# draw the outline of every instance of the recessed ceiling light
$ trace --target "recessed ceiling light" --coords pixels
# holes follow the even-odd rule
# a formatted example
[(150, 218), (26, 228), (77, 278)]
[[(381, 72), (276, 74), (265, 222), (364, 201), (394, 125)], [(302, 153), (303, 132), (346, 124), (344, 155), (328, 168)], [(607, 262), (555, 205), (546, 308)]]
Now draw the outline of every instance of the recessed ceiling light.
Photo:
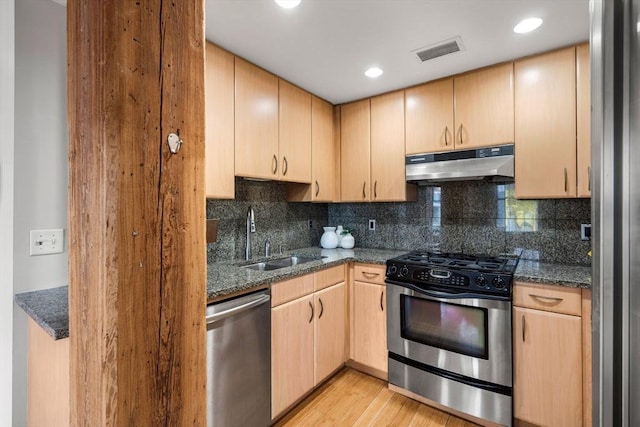
[(301, 0), (275, 0), (275, 1), (280, 7), (288, 9), (296, 7), (300, 4)]
[(523, 20), (516, 25), (512, 30), (516, 33), (527, 33), (532, 31), (538, 28), (543, 22), (541, 18), (531, 17), (533, 18), (528, 18)]
[(376, 78), (382, 75), (383, 74), (383, 70), (377, 67), (372, 67), (365, 71), (365, 75), (368, 77), (372, 78)]

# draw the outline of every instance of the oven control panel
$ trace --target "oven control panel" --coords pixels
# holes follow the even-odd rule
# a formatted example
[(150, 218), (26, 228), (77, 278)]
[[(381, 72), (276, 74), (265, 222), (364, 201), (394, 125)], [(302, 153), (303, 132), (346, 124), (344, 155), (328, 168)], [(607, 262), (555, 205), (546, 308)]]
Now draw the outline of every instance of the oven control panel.
[(400, 281), (423, 287), (430, 286), (434, 286), (440, 288), (463, 289), (471, 292), (475, 292), (506, 295), (510, 295), (512, 278), (509, 274), (489, 273), (485, 272), (440, 268), (435, 268), (419, 266), (413, 266), (409, 264), (397, 263), (389, 261), (387, 264), (387, 270), (386, 274), (388, 279)]

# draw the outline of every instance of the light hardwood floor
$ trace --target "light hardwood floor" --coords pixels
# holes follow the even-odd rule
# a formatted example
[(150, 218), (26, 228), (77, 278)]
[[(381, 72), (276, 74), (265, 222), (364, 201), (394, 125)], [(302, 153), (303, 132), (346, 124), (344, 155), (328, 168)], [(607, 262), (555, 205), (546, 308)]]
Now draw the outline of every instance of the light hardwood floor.
[(300, 403), (296, 408), (275, 424), (276, 427), (307, 426), (386, 426), (475, 427), (476, 425), (388, 390), (386, 382), (346, 367)]

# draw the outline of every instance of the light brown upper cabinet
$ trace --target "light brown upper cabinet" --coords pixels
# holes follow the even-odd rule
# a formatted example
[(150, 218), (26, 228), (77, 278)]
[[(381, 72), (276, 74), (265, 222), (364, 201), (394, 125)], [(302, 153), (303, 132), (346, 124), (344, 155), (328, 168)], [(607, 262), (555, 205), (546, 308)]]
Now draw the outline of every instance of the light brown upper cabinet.
[(287, 184), (287, 201), (307, 202), (311, 201), (320, 202), (331, 202), (335, 200), (335, 183), (336, 157), (334, 130), (333, 105), (315, 96), (311, 96), (311, 185), (301, 184)]
[(574, 46), (552, 52), (515, 61), (515, 132), (516, 142), (515, 165), (515, 189), (517, 198), (568, 198), (577, 196), (576, 175), (576, 50)]
[(341, 105), (341, 200), (351, 202), (370, 201), (370, 99), (359, 101)]
[(205, 193), (207, 198), (224, 199), (231, 199), (235, 198), (234, 173), (234, 55), (208, 42), (206, 43), (205, 60), (205, 106), (206, 116), (205, 145), (205, 174), (206, 178)]
[(311, 95), (242, 59), (236, 57), (236, 70), (235, 93), (236, 97), (235, 124), (235, 175), (244, 177), (307, 183), (311, 183)]
[(453, 77), (406, 89), (406, 154), (417, 154), (450, 150), (454, 148), (454, 113), (453, 90)]
[(362, 201), (400, 201), (415, 200), (415, 186), (406, 183), (405, 171), (404, 124), (404, 91), (397, 91), (357, 102), (341, 105), (341, 200), (353, 202)]
[[(405, 141), (404, 112), (405, 95), (403, 90), (371, 98), (370, 102), (371, 126), (370, 142), (371, 146), (371, 178), (370, 201), (406, 201), (413, 185), (407, 185), (405, 171)], [(411, 198), (415, 199), (415, 195), (411, 194)]]
[(414, 87), (406, 90), (406, 155), (466, 149), (512, 143), (514, 140), (514, 102), (513, 63), (505, 63)]
[(279, 154), (278, 167), (278, 176), (280, 180), (294, 182), (311, 183), (311, 175), (312, 109), (311, 94), (279, 78), (279, 150), (273, 155)]
[(509, 143), (514, 141), (514, 104), (513, 63), (510, 62), (470, 72), (454, 77), (454, 86), (455, 130), (454, 143), (456, 149), (465, 149)]
[(583, 44), (576, 47), (576, 53), (577, 91), (576, 90), (577, 105), (577, 197), (591, 197), (591, 137), (590, 121), (591, 110), (590, 87), (590, 61), (589, 44)]
[(278, 78), (240, 58), (236, 57), (235, 62), (235, 176), (263, 179), (277, 179), (279, 170), (278, 133)]

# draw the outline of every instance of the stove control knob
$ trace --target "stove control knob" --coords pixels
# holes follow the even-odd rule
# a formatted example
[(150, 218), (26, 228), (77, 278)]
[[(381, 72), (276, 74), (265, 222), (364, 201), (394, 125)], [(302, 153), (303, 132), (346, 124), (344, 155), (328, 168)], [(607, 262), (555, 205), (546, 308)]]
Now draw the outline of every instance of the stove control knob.
[(401, 276), (405, 276), (407, 275), (409, 271), (406, 265), (400, 269), (399, 275)]
[(478, 276), (475, 281), (477, 285), (481, 286), (482, 287), (486, 286), (488, 281), (484, 276)]
[(505, 287), (506, 285), (505, 281), (500, 277), (497, 277), (493, 279), (493, 284), (496, 288), (501, 289)]
[(389, 274), (395, 274), (397, 271), (398, 270), (396, 265), (391, 265), (389, 268)]

